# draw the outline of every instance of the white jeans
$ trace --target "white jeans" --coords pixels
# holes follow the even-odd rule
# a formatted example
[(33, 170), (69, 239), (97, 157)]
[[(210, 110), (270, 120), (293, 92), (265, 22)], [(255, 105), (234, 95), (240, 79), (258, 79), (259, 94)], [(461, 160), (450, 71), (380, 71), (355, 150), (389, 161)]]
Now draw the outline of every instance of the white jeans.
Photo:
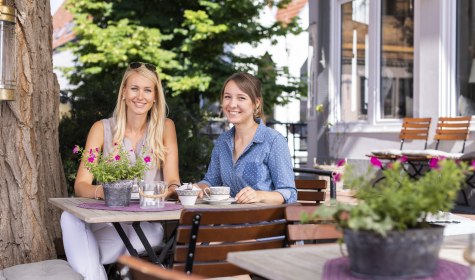
[[(129, 253), (114, 227), (111, 223), (89, 224), (84, 222), (68, 212), (63, 212), (61, 218), (61, 225), (65, 252), (69, 263), (74, 270), (80, 274), (87, 280), (107, 280), (107, 276), (103, 264), (107, 264), (114, 263), (121, 255)], [(142, 222), (140, 225), (152, 247), (158, 246), (163, 241), (163, 226), (159, 223)], [(144, 252), (145, 248), (130, 223), (120, 223), (129, 239), (133, 247), (137, 250), (139, 254)]]

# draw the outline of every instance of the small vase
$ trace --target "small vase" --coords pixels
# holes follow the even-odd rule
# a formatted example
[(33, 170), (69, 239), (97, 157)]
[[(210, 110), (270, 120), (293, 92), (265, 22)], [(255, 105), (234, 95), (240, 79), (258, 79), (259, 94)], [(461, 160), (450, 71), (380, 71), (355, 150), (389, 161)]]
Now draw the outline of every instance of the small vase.
[(129, 206), (132, 188), (134, 181), (132, 180), (121, 180), (123, 181), (118, 181), (106, 183), (103, 184), (104, 194), (104, 198), (106, 206), (113, 207), (125, 207)]
[(431, 226), (431, 227), (416, 229), (410, 229), (401, 232), (397, 231), (389, 231), (386, 237), (370, 231), (356, 231), (348, 229), (344, 229), (344, 240), (347, 247), (352, 275), (362, 278), (381, 279), (404, 279), (418, 277), (427, 277), (432, 275), (435, 271), (438, 261), (438, 256), (443, 239), (443, 232), (444, 228), (440, 226)]

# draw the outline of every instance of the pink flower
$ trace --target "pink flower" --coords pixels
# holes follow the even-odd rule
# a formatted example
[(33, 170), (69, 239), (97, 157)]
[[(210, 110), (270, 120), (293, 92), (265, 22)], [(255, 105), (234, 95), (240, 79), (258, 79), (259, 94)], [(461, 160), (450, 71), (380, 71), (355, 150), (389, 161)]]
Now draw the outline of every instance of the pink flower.
[(88, 157), (88, 162), (93, 163), (95, 159), (95, 157), (91, 155), (92, 156)]
[(389, 162), (386, 166), (386, 168), (391, 169), (395, 166), (394, 165), (392, 162)]
[(333, 173), (333, 179), (335, 183), (338, 182), (342, 181), (341, 180), (341, 173), (335, 173), (337, 172)]
[(99, 152), (99, 150), (96, 146), (95, 151), (98, 152)]
[(346, 160), (345, 159), (341, 159), (337, 162), (336, 166), (337, 164), (337, 167), (340, 167), (346, 164)]
[(73, 154), (77, 154), (79, 151), (79, 146), (77, 145), (75, 145), (73, 149)]
[(117, 155), (113, 158), (117, 161), (119, 161), (121, 157), (119, 156), (121, 155)]
[(471, 162), (471, 166), (474, 171), (475, 169), (475, 160), (472, 160)]
[(375, 157), (371, 157), (370, 159), (370, 163), (374, 166), (376, 167), (383, 168), (381, 161), (377, 158)]
[(404, 155), (405, 156), (403, 156), (399, 159), (400, 163), (404, 163), (408, 162), (408, 157)]
[(439, 164), (438, 163), (440, 159), (438, 158), (431, 158), (429, 162), (429, 167), (432, 169), (437, 169), (439, 168)]
[(144, 159), (145, 162), (148, 163), (152, 160), (151, 159), (150, 156), (146, 156)]

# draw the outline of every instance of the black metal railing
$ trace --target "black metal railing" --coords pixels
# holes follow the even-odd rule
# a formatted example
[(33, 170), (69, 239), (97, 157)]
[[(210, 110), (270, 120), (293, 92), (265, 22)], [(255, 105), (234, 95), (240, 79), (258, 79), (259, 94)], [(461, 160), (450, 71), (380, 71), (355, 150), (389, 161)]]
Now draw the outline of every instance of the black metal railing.
[[(293, 162), (294, 167), (305, 167), (307, 163), (307, 123), (302, 122), (294, 123), (287, 123), (271, 121), (267, 121), (266, 125), (282, 133), (287, 140), (291, 154)], [(210, 120), (206, 126), (201, 130), (201, 133), (210, 137), (210, 139), (214, 141), (223, 132), (229, 129), (229, 124), (224, 120)]]

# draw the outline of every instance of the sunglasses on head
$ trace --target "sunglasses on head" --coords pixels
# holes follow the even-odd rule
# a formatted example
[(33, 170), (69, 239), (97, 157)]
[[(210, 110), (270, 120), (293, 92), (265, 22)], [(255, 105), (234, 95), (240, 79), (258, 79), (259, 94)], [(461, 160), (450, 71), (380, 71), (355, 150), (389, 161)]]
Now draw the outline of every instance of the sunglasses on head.
[(148, 63), (136, 62), (131, 62), (129, 65), (129, 66), (131, 69), (135, 69), (139, 68), (143, 65), (149, 70), (155, 72), (156, 72), (156, 66), (152, 64)]

